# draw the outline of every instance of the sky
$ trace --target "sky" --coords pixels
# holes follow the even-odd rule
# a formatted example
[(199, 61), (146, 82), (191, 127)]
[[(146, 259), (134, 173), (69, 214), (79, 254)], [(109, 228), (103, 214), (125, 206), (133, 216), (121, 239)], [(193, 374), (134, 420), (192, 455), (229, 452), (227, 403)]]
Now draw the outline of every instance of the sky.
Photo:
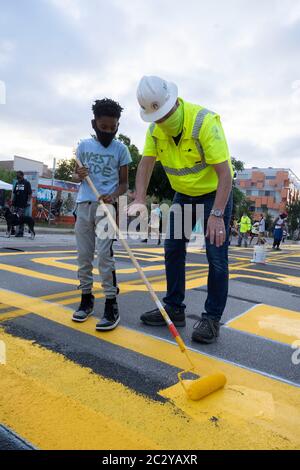
[(79, 140), (90, 135), (91, 107), (94, 100), (108, 97), (117, 100), (124, 108), (119, 131), (129, 136), (134, 144), (142, 151), (147, 124), (141, 120), (136, 95), (137, 84), (143, 75), (158, 75), (178, 85), (179, 95), (186, 100), (206, 107), (220, 114), (231, 155), (245, 162), (246, 167), (290, 167), (300, 178), (300, 0), (213, 0), (106, 0), (0, 0), (0, 160), (11, 159), (16, 155), (40, 160), (52, 167), (52, 159), (72, 158), (72, 149)]

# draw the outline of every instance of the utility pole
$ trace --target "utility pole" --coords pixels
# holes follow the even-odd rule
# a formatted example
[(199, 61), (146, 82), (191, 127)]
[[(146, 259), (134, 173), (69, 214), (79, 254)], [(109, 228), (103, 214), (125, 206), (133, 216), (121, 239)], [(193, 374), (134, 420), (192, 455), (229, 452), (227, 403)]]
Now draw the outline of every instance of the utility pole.
[(48, 218), (48, 225), (50, 225), (51, 213), (52, 206), (53, 192), (54, 181), (55, 173), (56, 162), (56, 158), (53, 159), (52, 177), (51, 187), (50, 198), (50, 202)]

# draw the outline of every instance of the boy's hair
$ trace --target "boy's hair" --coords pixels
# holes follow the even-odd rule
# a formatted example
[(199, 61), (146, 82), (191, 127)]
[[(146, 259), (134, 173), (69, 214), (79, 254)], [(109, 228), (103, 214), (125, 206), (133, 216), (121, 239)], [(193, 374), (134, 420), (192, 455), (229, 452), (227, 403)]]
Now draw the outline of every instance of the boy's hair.
[(113, 117), (119, 119), (123, 110), (119, 103), (107, 98), (100, 100), (96, 100), (92, 107), (92, 109), (95, 118), (98, 118), (102, 116), (106, 116)]

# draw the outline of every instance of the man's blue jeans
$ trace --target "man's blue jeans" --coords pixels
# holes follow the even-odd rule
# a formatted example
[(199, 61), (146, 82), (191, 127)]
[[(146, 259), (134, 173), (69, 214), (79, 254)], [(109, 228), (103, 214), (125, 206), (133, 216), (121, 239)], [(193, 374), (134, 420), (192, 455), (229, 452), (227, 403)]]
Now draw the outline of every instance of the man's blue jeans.
[[(205, 311), (204, 316), (208, 317), (216, 321), (220, 320), (226, 305), (228, 293), (228, 254), (229, 228), (232, 210), (232, 194), (231, 194), (224, 213), (224, 220), (226, 231), (226, 241), (223, 246), (217, 247), (206, 238), (206, 251), (209, 267), (207, 287), (208, 294), (205, 304)], [(168, 235), (165, 240), (165, 260), (167, 283), (167, 293), (164, 299), (165, 304), (172, 307), (181, 307), (185, 308), (184, 302), (185, 294), (185, 273), (186, 247), (191, 231), (187, 237), (188, 232), (182, 232), (182, 238), (176, 239), (174, 231), (176, 232), (176, 222), (174, 222), (174, 214), (170, 211)], [(191, 230), (197, 224), (196, 205), (201, 204), (204, 206), (204, 234), (206, 233), (207, 223), (209, 216), (214, 204), (216, 192), (197, 197), (191, 197), (180, 193), (176, 193), (172, 204), (179, 204), (182, 208), (185, 204), (189, 204), (192, 212), (192, 223)], [(184, 224), (183, 216), (180, 224)]]

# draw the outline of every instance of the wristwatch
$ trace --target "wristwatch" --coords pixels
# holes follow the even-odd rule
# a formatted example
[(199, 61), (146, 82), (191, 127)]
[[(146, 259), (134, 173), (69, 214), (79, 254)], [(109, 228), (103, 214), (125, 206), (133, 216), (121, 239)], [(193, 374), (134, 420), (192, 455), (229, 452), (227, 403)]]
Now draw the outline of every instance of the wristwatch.
[(212, 209), (210, 213), (210, 215), (212, 215), (219, 218), (222, 218), (224, 214), (224, 211), (223, 211), (219, 209)]

